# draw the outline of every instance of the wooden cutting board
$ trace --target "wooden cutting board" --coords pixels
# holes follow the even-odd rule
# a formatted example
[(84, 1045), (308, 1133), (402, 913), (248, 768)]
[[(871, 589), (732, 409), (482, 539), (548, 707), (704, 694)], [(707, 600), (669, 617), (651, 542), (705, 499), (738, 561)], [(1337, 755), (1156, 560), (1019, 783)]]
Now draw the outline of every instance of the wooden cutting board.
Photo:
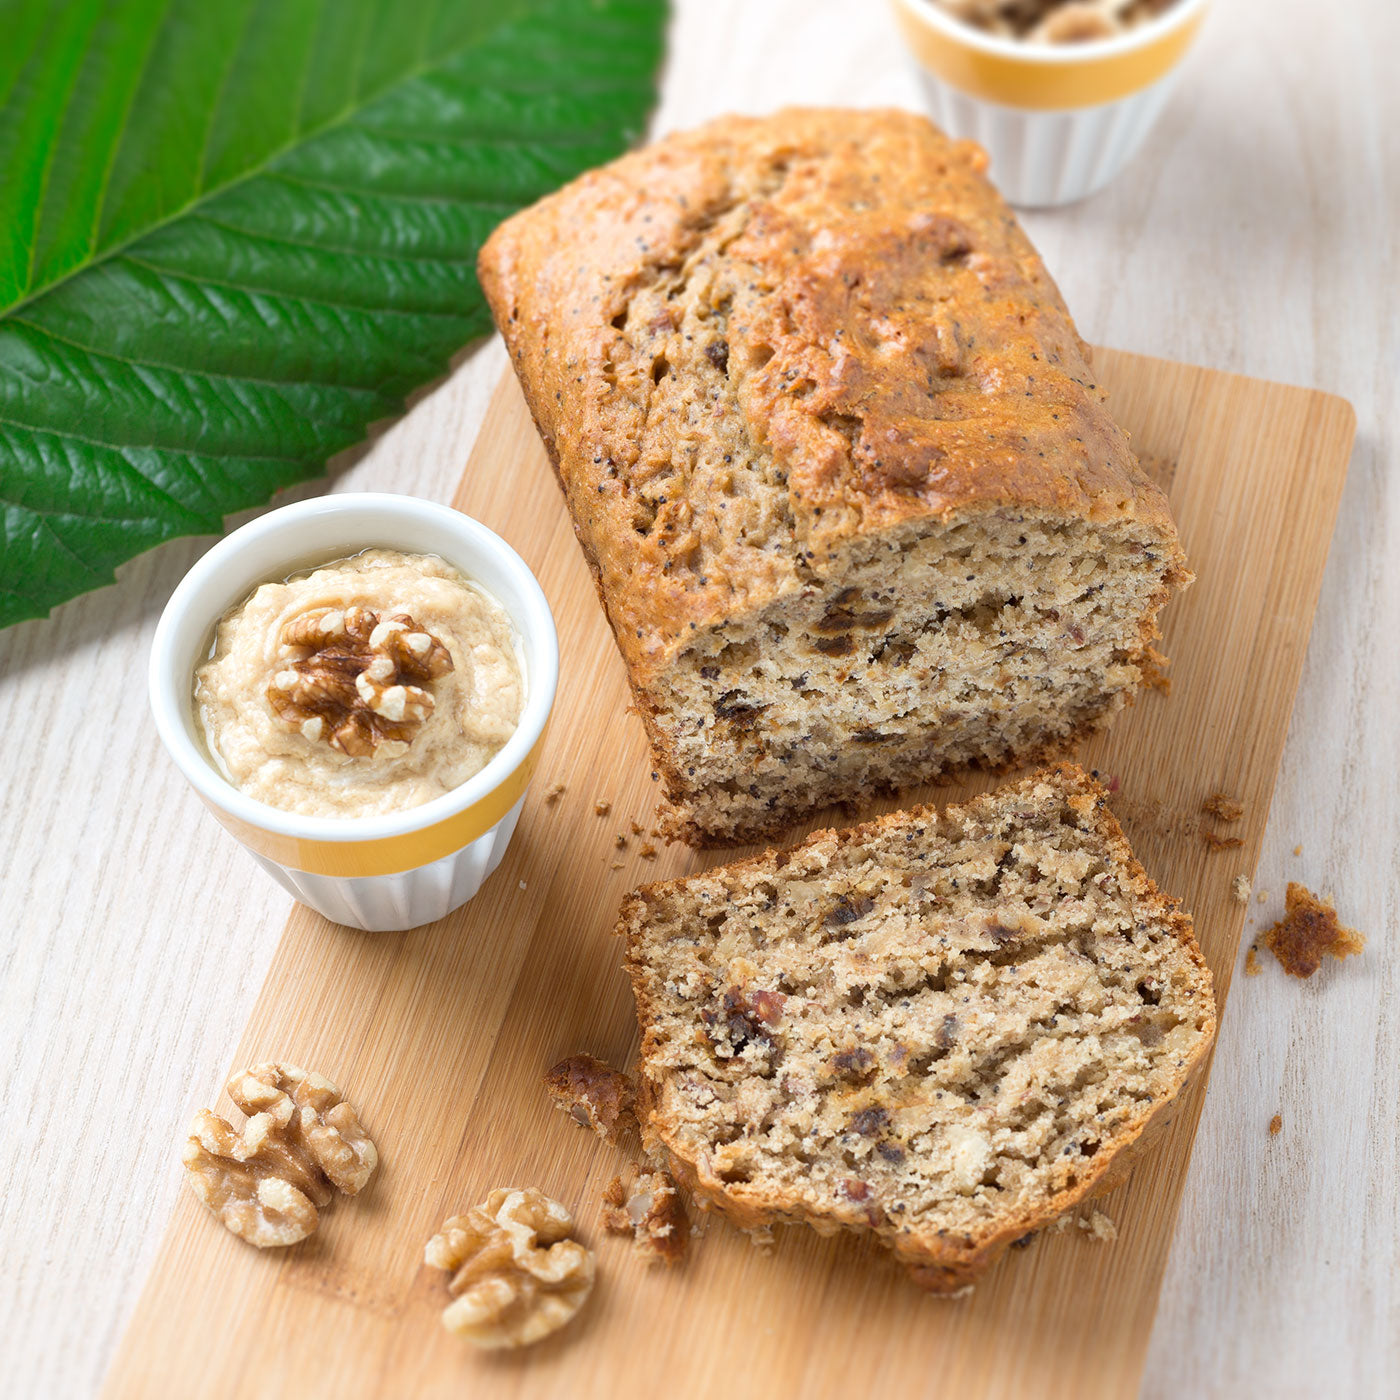
[[(787, 1228), (766, 1254), (720, 1220), (711, 1221), (679, 1269), (649, 1269), (600, 1226), (599, 1194), (626, 1158), (552, 1109), (537, 1084), (543, 1069), (579, 1049), (626, 1065), (637, 1044), (632, 1003), (611, 931), (620, 899), (635, 884), (715, 864), (725, 856), (669, 847), (647, 860), (630, 821), (650, 829), (655, 790), (639, 721), (629, 713), (624, 675), (550, 471), (513, 379), (497, 391), (454, 503), (510, 540), (537, 573), (553, 607), (561, 639), (561, 687), (545, 756), (505, 862), (475, 901), (440, 923), (399, 936), (346, 931), (297, 906), (231, 1067), (281, 1058), (327, 1073), (346, 1090), (380, 1148), (382, 1167), (363, 1196), (333, 1205), (315, 1237), (288, 1251), (259, 1252), (239, 1242), (183, 1191), (107, 1384), (109, 1396), (485, 1397), (798, 1396), (1135, 1396), (1204, 1091), (1189, 1092), (1164, 1138), (1104, 1206), (1120, 1233), (1111, 1246), (1072, 1229), (1012, 1250), (968, 1299), (948, 1302), (919, 1294), (871, 1243)], [(1255, 866), (1349, 457), (1355, 415), (1336, 397), (1119, 352), (1099, 351), (1095, 364), (1145, 464), (1167, 489), (1198, 581), (1166, 614), (1172, 693), (1149, 692), (1080, 758), (1119, 782), (1113, 805), (1146, 869), (1191, 910), (1223, 1004), (1245, 916), (1230, 881)], [(599, 1258), (599, 1283), (584, 1312), (557, 1336), (520, 1354), (479, 1355), (439, 1326), (444, 1276), (421, 1265), (423, 1245), (444, 1220), (504, 1184), (536, 1185), (570, 1206)], [(1220, 789), (1244, 802), (1239, 849), (1209, 850), (1200, 803)], [(950, 801), (992, 785), (976, 779), (909, 797)], [(216, 1085), (192, 1086), (191, 1108), (216, 1102)]]

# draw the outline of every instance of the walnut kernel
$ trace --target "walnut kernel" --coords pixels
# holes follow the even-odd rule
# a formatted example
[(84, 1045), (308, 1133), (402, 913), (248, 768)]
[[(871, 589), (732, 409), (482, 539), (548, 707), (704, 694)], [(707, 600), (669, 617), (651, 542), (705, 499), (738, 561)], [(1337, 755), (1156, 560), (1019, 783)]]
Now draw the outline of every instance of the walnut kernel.
[(353, 1109), (329, 1080), (291, 1065), (264, 1064), (233, 1074), (226, 1087), (231, 1099), (249, 1118), (240, 1132), (210, 1110), (198, 1112), (181, 1157), (192, 1189), (231, 1232), (259, 1248), (287, 1246), (308, 1236), (318, 1227), (319, 1211), (331, 1201), (335, 1189), (352, 1196), (362, 1189), (377, 1166), (378, 1154)]
[(436, 705), (428, 684), (455, 669), (446, 647), (404, 612), (383, 620), (369, 609), (353, 605), (347, 609), (317, 608), (292, 619), (283, 626), (280, 640), (288, 658), (275, 673), (266, 694), (277, 720), (313, 742), (323, 742), (351, 757), (400, 755)]
[(592, 1290), (596, 1265), (591, 1251), (572, 1237), (573, 1219), (562, 1205), (534, 1189), (498, 1188), (465, 1216), (451, 1217), (425, 1248), (425, 1263), (453, 1274), (447, 1287), (454, 1300), (441, 1314), (444, 1327), (483, 1348), (517, 1348), (537, 1341), (566, 1324), (576, 1314)]

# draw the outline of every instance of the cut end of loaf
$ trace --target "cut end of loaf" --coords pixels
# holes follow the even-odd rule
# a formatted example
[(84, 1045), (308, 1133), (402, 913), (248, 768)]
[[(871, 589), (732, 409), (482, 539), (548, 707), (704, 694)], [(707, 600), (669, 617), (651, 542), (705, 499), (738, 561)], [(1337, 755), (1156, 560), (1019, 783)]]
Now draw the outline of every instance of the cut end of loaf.
[(924, 783), (969, 765), (995, 769), (1061, 755), (1127, 704), (1155, 660), (1156, 615), (1186, 574), (1179, 546), (1152, 526), (1133, 521), (1091, 522), (1007, 510), (940, 527), (923, 522), (860, 540), (837, 557), (806, 562), (800, 583), (757, 614), (728, 620), (697, 635), (649, 689), (650, 725), (672, 811), (669, 834), (700, 843), (729, 843), (769, 836), (819, 807)]
[(923, 1286), (942, 1292), (966, 1285), (1005, 1245), (1044, 1225), (1101, 1186), (1112, 1164), (1180, 1090), (1210, 1044), (1215, 1018), (1211, 981), (1187, 920), (1153, 885), (1133, 858), (1095, 783), (1078, 769), (1064, 765), (945, 812), (915, 808), (845, 832), (822, 831), (794, 849), (638, 891), (621, 920), (643, 1036), (640, 1073), (644, 1136), (693, 1187), (748, 1229), (783, 1220), (872, 1231), (895, 1250)]

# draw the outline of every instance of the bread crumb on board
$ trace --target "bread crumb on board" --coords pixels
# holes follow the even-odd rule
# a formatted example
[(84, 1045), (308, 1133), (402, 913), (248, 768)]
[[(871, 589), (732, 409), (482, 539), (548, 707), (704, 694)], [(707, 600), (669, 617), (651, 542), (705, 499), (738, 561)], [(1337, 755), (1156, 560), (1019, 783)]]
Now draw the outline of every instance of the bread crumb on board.
[(606, 800), (600, 799), (595, 801), (594, 808), (595, 815), (602, 817), (608, 815), (611, 810), (611, 804)]
[(1266, 903), (1269, 897), (1269, 891), (1265, 889), (1260, 889), (1256, 895), (1256, 901), (1261, 904)]
[(1215, 832), (1204, 829), (1201, 833), (1202, 839), (1210, 850), (1217, 851), (1241, 847), (1244, 843), (1242, 838), (1235, 836), (1222, 836)]
[(690, 1222), (675, 1183), (666, 1172), (639, 1170), (630, 1187), (625, 1187), (621, 1176), (613, 1178), (603, 1195), (603, 1222), (608, 1233), (632, 1235), (634, 1248), (649, 1263), (676, 1264), (685, 1256), (690, 1236)]
[(1232, 889), (1235, 900), (1242, 904), (1248, 904), (1251, 891), (1251, 884), (1247, 875), (1237, 874), (1232, 881)]
[(1261, 941), (1275, 956), (1288, 974), (1300, 978), (1310, 977), (1317, 971), (1324, 955), (1339, 959), (1361, 952), (1366, 941), (1363, 935), (1340, 924), (1334, 907), (1296, 882), (1288, 882), (1285, 917), (1262, 934)]
[(1282, 1126), (1282, 1121), (1281, 1114), (1275, 1113), (1270, 1120), (1268, 1127), (1269, 1136), (1277, 1136), (1281, 1132)]
[(544, 800), (547, 805), (554, 805), (567, 789), (565, 784), (561, 783), (555, 783), (549, 787), (545, 794)]
[(646, 843), (640, 848), (638, 853), (642, 859), (651, 860), (656, 859), (658, 853), (656, 847), (650, 843)]
[(1303, 852), (1303, 846), (1300, 843), (1293, 848), (1293, 856), (1301, 856)]
[(1223, 792), (1216, 792), (1204, 801), (1201, 806), (1202, 811), (1223, 821), (1232, 822), (1240, 820), (1244, 812), (1243, 804)]
[(589, 1128), (606, 1141), (616, 1143), (620, 1135), (635, 1124), (635, 1090), (630, 1077), (586, 1052), (564, 1058), (547, 1070), (542, 1080), (544, 1088), (556, 1105), (581, 1126)]
[(629, 822), (631, 834), (635, 836), (640, 836), (645, 834), (645, 827), (634, 819)]
[(1102, 1211), (1095, 1208), (1087, 1218), (1081, 1217), (1076, 1222), (1079, 1228), (1089, 1234), (1092, 1239), (1105, 1243), (1112, 1243), (1118, 1239), (1118, 1232), (1115, 1222)]
[(1262, 966), (1258, 961), (1256, 945), (1251, 945), (1247, 951), (1244, 966), (1245, 973), (1249, 976), (1258, 976), (1262, 971)]

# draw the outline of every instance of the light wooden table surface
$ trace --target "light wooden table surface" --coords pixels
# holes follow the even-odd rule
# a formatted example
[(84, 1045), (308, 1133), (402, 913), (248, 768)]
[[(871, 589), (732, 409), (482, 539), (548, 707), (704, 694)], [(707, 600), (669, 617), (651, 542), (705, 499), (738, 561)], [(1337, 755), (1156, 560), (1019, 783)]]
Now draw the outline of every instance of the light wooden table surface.
[[(1219, 0), (1165, 117), (1139, 160), (1105, 192), (1069, 210), (1024, 219), (1090, 340), (1330, 390), (1356, 405), (1360, 431), (1259, 872), (1251, 925), (1270, 922), (1290, 877), (1335, 896), (1343, 918), (1370, 936), (1366, 955), (1296, 984), (1267, 959), (1263, 975), (1238, 981), (1227, 1012), (1146, 1376), (1144, 1396), (1393, 1396), (1400, 1365), (1400, 1040), (1390, 946), (1400, 887), (1400, 162), (1400, 8), (1385, 0)], [(207, 541), (174, 543), (124, 568), (119, 585), (0, 635), (0, 1357), (5, 1395), (66, 1398), (96, 1391), (181, 1184), (175, 1147), (189, 1118), (220, 1082), (285, 920), (289, 901), (219, 829), (164, 759), (146, 711), (143, 666), (159, 607)], [(868, 0), (679, 0), (657, 130), (689, 125), (726, 109), (764, 111), (787, 102), (919, 105), (884, 5)], [(449, 498), (505, 358), (491, 342), (335, 474), (333, 490), (381, 489)]]

